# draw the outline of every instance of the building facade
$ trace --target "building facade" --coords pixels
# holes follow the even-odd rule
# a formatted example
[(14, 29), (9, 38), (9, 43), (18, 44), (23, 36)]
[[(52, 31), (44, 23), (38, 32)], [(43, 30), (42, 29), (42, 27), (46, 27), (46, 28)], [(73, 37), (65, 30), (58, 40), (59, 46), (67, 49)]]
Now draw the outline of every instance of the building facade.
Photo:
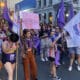
[[(62, 0), (36, 0), (37, 4), (35, 10), (34, 8), (34, 12), (38, 13), (39, 14), (40, 22), (49, 23), (50, 23), (54, 24), (56, 20), (57, 14), (58, 8), (59, 10), (59, 5), (61, 1)], [(65, 3), (66, 12), (69, 12), (67, 10), (68, 10), (71, 4), (73, 4), (74, 11), (75, 13), (79, 11), (80, 9), (80, 0), (64, 0), (64, 5)]]
[(15, 4), (23, 0), (7, 0), (7, 5), (10, 10), (10, 11), (14, 11), (15, 9)]
[[(10, 11), (14, 11), (15, 10), (15, 4), (23, 0), (0, 0), (0, 2), (7, 2), (7, 5)], [(1, 7), (1, 5), (0, 6)], [(1, 3), (0, 3), (1, 4)], [(3, 4), (2, 5), (3, 5)]]

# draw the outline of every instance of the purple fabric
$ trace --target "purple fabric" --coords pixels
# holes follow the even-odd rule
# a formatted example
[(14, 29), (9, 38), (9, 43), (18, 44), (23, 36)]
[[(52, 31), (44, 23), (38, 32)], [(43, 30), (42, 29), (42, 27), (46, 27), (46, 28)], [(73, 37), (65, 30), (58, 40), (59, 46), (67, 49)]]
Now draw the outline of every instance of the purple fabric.
[(55, 63), (56, 65), (60, 65), (60, 61), (59, 63), (60, 59), (60, 52), (58, 51), (56, 52)]
[(70, 7), (69, 14), (68, 21), (72, 19), (74, 15), (73, 7), (72, 3)]
[(6, 62), (11, 62), (12, 64), (16, 62), (16, 53), (6, 54), (8, 53), (5, 54), (4, 52), (2, 55), (2, 61), (4, 65)]
[(64, 9), (64, 4), (63, 0), (61, 0), (61, 1), (58, 12), (57, 19), (57, 23), (60, 28), (64, 28), (63, 27), (65, 24), (65, 17), (64, 13), (65, 7)]
[(39, 37), (35, 36), (33, 38), (34, 48), (38, 48), (39, 44), (40, 44), (40, 40)]
[(6, 5), (3, 10), (3, 18), (8, 21), (9, 27), (11, 29), (12, 29), (13, 23), (10, 18), (9, 13), (9, 11)]

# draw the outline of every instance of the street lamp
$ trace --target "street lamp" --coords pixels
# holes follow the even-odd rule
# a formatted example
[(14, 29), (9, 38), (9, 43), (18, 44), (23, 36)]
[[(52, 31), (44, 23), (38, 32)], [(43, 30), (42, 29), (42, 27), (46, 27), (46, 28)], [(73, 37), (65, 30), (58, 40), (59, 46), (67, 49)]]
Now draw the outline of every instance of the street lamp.
[(49, 19), (49, 21), (52, 25), (53, 21), (53, 16), (50, 16)]
[(69, 17), (69, 13), (66, 13), (66, 17)]
[(3, 8), (4, 8), (5, 4), (4, 2), (0, 2), (0, 7)]
[(2, 0), (0, 3), (0, 14), (4, 13), (3, 12), (3, 8), (5, 7), (5, 4)]

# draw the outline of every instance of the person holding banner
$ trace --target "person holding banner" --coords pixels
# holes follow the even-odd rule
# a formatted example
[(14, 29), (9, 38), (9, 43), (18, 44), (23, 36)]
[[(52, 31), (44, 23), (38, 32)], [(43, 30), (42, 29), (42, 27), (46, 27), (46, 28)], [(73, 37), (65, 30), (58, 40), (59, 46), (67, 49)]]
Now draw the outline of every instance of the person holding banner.
[(73, 64), (75, 59), (75, 55), (79, 56), (78, 57), (77, 61), (78, 59), (78, 65), (77, 68), (79, 72), (80, 70), (80, 64), (79, 66), (80, 62), (79, 64), (80, 58), (79, 59), (80, 56), (79, 55), (80, 51), (78, 47), (75, 45), (75, 41), (70, 35), (67, 31), (65, 35), (66, 37), (67, 47), (70, 54), (70, 64), (68, 70), (71, 71), (72, 71), (73, 68)]
[(51, 38), (50, 36), (51, 40), (50, 47), (49, 51), (48, 58), (50, 62), (51, 74), (53, 78), (53, 80), (62, 80), (57, 76), (56, 65), (56, 56), (57, 46), (56, 42), (60, 37), (61, 36), (56, 37), (55, 35), (55, 31), (54, 28), (51, 32)]
[[(21, 25), (20, 31), (21, 43), (21, 47), (22, 53), (21, 51), (22, 55), (23, 67), (24, 70), (25, 80), (32, 80), (30, 79), (34, 80), (38, 80), (37, 77), (37, 65), (35, 59), (34, 53), (33, 48), (34, 50), (34, 46), (33, 43), (34, 45), (31, 33), (31, 31), (26, 29), (22, 30), (22, 19), (20, 23)], [(30, 75), (31, 75), (31, 76), (30, 77)]]

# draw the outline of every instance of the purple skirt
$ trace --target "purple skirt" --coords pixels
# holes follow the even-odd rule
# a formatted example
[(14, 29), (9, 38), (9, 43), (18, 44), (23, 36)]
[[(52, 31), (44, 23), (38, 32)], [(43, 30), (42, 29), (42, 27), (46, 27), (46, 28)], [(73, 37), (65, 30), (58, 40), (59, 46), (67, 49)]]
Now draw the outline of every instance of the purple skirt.
[(16, 62), (16, 53), (7, 54), (3, 53), (2, 54), (2, 61), (4, 65), (7, 61), (8, 62), (12, 63), (12, 64)]

